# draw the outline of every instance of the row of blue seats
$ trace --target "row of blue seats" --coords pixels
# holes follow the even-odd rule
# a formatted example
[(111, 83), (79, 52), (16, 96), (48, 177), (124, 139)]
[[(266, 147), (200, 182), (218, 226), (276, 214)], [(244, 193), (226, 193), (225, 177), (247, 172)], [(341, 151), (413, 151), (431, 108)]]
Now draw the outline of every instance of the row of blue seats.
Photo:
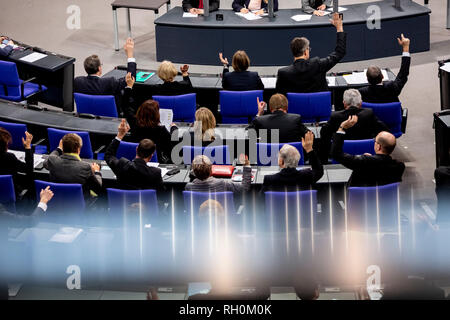
[[(399, 199), (398, 192), (399, 182), (389, 185), (374, 187), (352, 187), (348, 188), (347, 218), (346, 224), (365, 226), (379, 226), (391, 228), (398, 227), (399, 220), (398, 203)], [(287, 212), (292, 225), (303, 228), (313, 226), (314, 215), (317, 211), (317, 190), (312, 190), (292, 192), (265, 192), (265, 209), (271, 220), (276, 216), (285, 216)], [(123, 190), (108, 188), (108, 204), (111, 214), (120, 216), (136, 209), (139, 203), (138, 210), (146, 217), (141, 221), (151, 221), (151, 217), (158, 217), (159, 213), (156, 190)], [(72, 208), (81, 214), (85, 209), (85, 202), (81, 184), (62, 184), (36, 180), (35, 184), (37, 198), (41, 189), (49, 186), (54, 193), (54, 198), (48, 203), (48, 212), (63, 215)], [(236, 215), (233, 192), (222, 192), (212, 193), (183, 191), (185, 212), (189, 214), (198, 214), (200, 206), (208, 200), (214, 200), (220, 203), (225, 213)], [(15, 212), (15, 196), (12, 176), (0, 176), (0, 202), (11, 211)]]
[[(255, 116), (258, 110), (257, 99), (263, 100), (263, 90), (245, 91), (229, 91), (221, 90), (220, 95), (220, 106), (223, 123), (236, 124), (236, 123), (245, 124)], [(331, 101), (331, 92), (319, 92), (315, 93), (287, 93), (289, 104), (289, 112), (300, 114), (304, 123), (312, 123), (329, 120), (332, 108)], [(15, 101), (21, 101), (47, 89), (43, 86), (31, 83), (32, 78), (24, 82), (19, 78), (16, 65), (11, 62), (0, 61), (0, 74), (2, 74), (0, 85), (0, 98)], [(196, 93), (177, 96), (153, 96), (153, 99), (159, 102), (161, 108), (173, 109), (175, 122), (195, 122), (196, 100)], [(114, 96), (97, 96), (74, 93), (78, 113), (86, 113), (101, 116), (118, 117)], [(379, 104), (363, 103), (363, 107), (373, 109), (378, 118), (386, 124), (397, 138), (402, 135), (402, 108), (400, 102), (395, 103)]]

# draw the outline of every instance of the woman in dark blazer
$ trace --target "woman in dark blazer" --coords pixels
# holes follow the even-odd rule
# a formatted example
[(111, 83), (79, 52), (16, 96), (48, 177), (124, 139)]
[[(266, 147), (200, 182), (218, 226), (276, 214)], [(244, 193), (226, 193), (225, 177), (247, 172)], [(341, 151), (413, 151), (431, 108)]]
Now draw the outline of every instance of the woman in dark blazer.
[[(268, 0), (234, 0), (232, 4), (232, 7), (235, 12), (248, 13), (249, 11), (253, 11), (258, 10), (257, 14), (259, 15), (268, 12)], [(278, 11), (278, 0), (274, 0), (274, 11)]]
[[(205, 0), (183, 0), (182, 3), (183, 11), (185, 12), (189, 12), (193, 14), (203, 14), (204, 6), (203, 1)], [(209, 10), (210, 12), (217, 11), (219, 8), (220, 4), (220, 0), (208, 0), (209, 2)]]
[(194, 92), (189, 76), (188, 71), (189, 67), (187, 64), (179, 68), (181, 72), (183, 77), (183, 81), (176, 81), (174, 80), (178, 73), (174, 65), (169, 61), (163, 61), (157, 71), (158, 77), (165, 83), (156, 85), (153, 89), (153, 95), (159, 95), (168, 96), (181, 95), (190, 93)]
[(259, 90), (263, 90), (264, 86), (257, 72), (252, 72), (247, 70), (250, 64), (250, 60), (245, 51), (237, 51), (233, 56), (232, 62), (233, 72), (229, 72), (229, 67), (227, 58), (223, 59), (222, 53), (219, 53), (219, 57), (224, 67), (223, 71), (222, 86), (224, 90), (238, 91)]
[(146, 100), (138, 109), (136, 113), (132, 107), (129, 107), (126, 111), (126, 117), (131, 129), (131, 137), (126, 140), (138, 143), (143, 139), (151, 139), (156, 145), (156, 150), (159, 163), (171, 163), (171, 154), (173, 146), (173, 142), (171, 140), (171, 133), (178, 128), (174, 124), (170, 129), (170, 133), (164, 125), (161, 125), (160, 120), (159, 105), (157, 101), (151, 100)]

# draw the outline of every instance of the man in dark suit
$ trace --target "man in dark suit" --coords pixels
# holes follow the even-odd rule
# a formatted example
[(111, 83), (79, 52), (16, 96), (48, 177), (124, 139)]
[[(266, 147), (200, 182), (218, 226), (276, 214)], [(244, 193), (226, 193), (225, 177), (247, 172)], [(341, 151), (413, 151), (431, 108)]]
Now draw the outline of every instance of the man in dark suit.
[(322, 177), (324, 172), (323, 167), (313, 149), (314, 135), (309, 130), (302, 139), (302, 145), (307, 154), (311, 165), (311, 169), (296, 170), (300, 159), (300, 154), (296, 148), (287, 144), (282, 147), (279, 152), (278, 163), (281, 170), (280, 172), (273, 175), (268, 175), (264, 176), (263, 185), (263, 191), (288, 191), (307, 190)]
[(0, 203), (0, 255), (2, 258), (0, 261), (0, 300), (8, 300), (8, 277), (7, 275), (9, 268), (7, 264), (9, 254), (17, 257), (17, 252), (11, 252), (11, 250), (8, 246), (8, 233), (10, 228), (29, 228), (36, 224), (39, 218), (44, 215), (47, 209), (47, 203), (53, 198), (53, 192), (51, 191), (49, 185), (47, 188), (40, 191), (40, 200), (32, 215), (21, 215), (9, 212)]
[(116, 154), (119, 147), (120, 143), (130, 129), (124, 118), (118, 127), (118, 133), (115, 139), (109, 145), (105, 153), (105, 160), (117, 177), (118, 183), (125, 188), (130, 189), (150, 189), (161, 190), (163, 187), (163, 183), (160, 169), (155, 167), (151, 167), (147, 165), (156, 150), (156, 145), (149, 139), (144, 139), (140, 141), (136, 151), (136, 158), (131, 161), (125, 158), (117, 159)]
[(74, 183), (81, 184), (86, 195), (91, 191), (92, 191), (98, 194), (101, 192), (102, 184), (102, 178), (99, 165), (95, 163), (90, 164), (81, 160), (79, 156), (82, 145), (82, 140), (80, 136), (73, 133), (68, 133), (61, 140), (58, 148), (52, 152), (44, 162), (44, 168), (48, 170), (50, 175), (50, 180), (59, 183)]
[[(1, 57), (5, 57), (9, 56), (13, 49), (14, 43), (13, 41), (9, 39), (5, 36), (1, 36), (0, 39), (0, 45), (4, 45), (3, 49), (1, 46), (0, 49), (0, 55)], [(7, 40), (7, 43), (3, 43), (3, 42), (6, 42)]]
[[(118, 79), (112, 77), (102, 78), (102, 63), (97, 55), (91, 55), (84, 60), (84, 68), (88, 75), (74, 78), (74, 92), (79, 93), (93, 95), (111, 95), (115, 96), (118, 113), (121, 114), (121, 105), (120, 107), (122, 91), (127, 85), (125, 77)], [(124, 47), (128, 59), (127, 72), (131, 73), (132, 77), (136, 78), (136, 61), (134, 57), (134, 39), (128, 38)]]
[[(296, 142), (301, 141), (302, 138), (308, 130), (301, 122), (301, 116), (297, 114), (288, 114), (288, 100), (283, 94), (276, 94), (271, 97), (269, 104), (271, 113), (264, 115), (264, 110), (267, 103), (258, 101), (258, 113), (256, 117), (248, 127), (250, 129), (256, 129), (258, 136), (261, 136), (262, 142), (268, 142), (272, 141), (274, 143)], [(279, 136), (278, 141), (273, 141), (272, 136), (276, 137), (276, 131), (272, 131), (277, 129)], [(265, 138), (262, 130), (267, 130), (267, 136)]]
[[(188, 12), (194, 14), (204, 14), (204, 0), (183, 0), (182, 3), (183, 10), (184, 12)], [(209, 2), (209, 10), (210, 12), (217, 11), (219, 8), (220, 4), (220, 0), (208, 0)]]
[(305, 38), (294, 38), (291, 42), (290, 46), (294, 57), (294, 61), (293, 65), (279, 69), (277, 77), (276, 88), (276, 92), (285, 94), (289, 92), (295, 92), (299, 93), (312, 92), (328, 91), (328, 87), (326, 79), (326, 73), (338, 63), (346, 55), (346, 35), (343, 30), (342, 18), (340, 18), (338, 13), (334, 13), (331, 22), (336, 28), (337, 32), (337, 42), (335, 52), (331, 53), (328, 57), (324, 58), (315, 57), (310, 59), (310, 55), (311, 49), (309, 45), (309, 40)]
[(346, 120), (351, 115), (358, 115), (358, 122), (352, 127), (347, 130), (345, 136), (345, 140), (357, 140), (374, 138), (380, 131), (389, 131), (389, 128), (381, 121), (377, 118), (372, 109), (366, 108), (361, 108), (362, 102), (361, 96), (358, 90), (354, 89), (344, 91), (343, 102), (345, 110), (337, 111), (332, 113), (329, 121), (321, 128), (320, 137), (320, 159), (323, 163), (327, 163), (330, 149), (332, 134), (336, 132), (342, 122)]
[(368, 81), (370, 85), (359, 89), (362, 96), (362, 100), (365, 102), (376, 103), (380, 103), (399, 102), (398, 97), (407, 81), (409, 73), (410, 64), (411, 60), (409, 51), (410, 39), (406, 38), (401, 33), (401, 38), (397, 38), (399, 45), (402, 46), (403, 51), (400, 71), (397, 75), (396, 79), (392, 81), (387, 81), (383, 82), (383, 76), (380, 68), (376, 66), (371, 66), (368, 68), (366, 73)]
[(352, 174), (348, 183), (349, 186), (371, 186), (391, 184), (397, 182), (401, 182), (403, 173), (405, 169), (405, 164), (391, 158), (391, 154), (395, 148), (396, 144), (396, 137), (390, 133), (385, 131), (381, 132), (376, 136), (374, 148), (375, 155), (366, 154), (362, 155), (352, 155), (343, 153), (342, 147), (347, 130), (353, 126), (358, 122), (358, 116), (353, 115), (343, 122), (342, 122), (337, 132), (333, 136), (333, 140), (331, 153), (333, 158), (346, 167), (353, 170)]

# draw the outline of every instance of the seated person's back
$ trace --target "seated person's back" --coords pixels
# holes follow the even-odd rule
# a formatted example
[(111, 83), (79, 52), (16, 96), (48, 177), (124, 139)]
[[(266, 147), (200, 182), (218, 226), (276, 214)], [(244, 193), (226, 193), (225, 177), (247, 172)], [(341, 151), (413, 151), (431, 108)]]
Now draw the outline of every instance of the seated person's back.
[[(297, 114), (288, 114), (288, 100), (283, 94), (274, 94), (269, 101), (270, 113), (263, 116), (265, 103), (260, 101), (258, 114), (249, 126), (249, 129), (255, 129), (262, 140), (261, 142), (283, 143), (288, 142), (299, 142), (308, 130), (301, 122), (301, 116)], [(264, 130), (267, 130), (267, 138), (264, 139)], [(278, 141), (275, 141), (277, 131), (278, 129)]]
[(171, 96), (178, 95), (182, 95), (190, 93), (194, 91), (190, 80), (188, 71), (189, 67), (187, 64), (179, 68), (182, 73), (183, 81), (175, 81), (175, 77), (176, 77), (178, 73), (174, 65), (169, 61), (163, 61), (158, 68), (157, 72), (158, 76), (164, 83), (156, 85), (153, 89), (153, 95)]
[(81, 184), (86, 194), (90, 190), (98, 194), (101, 190), (102, 184), (102, 178), (99, 165), (95, 163), (90, 164), (81, 160), (79, 156), (82, 145), (82, 141), (81, 137), (73, 133), (69, 133), (63, 137), (58, 148), (52, 152), (44, 162), (44, 166), (49, 172), (50, 180), (57, 183), (74, 183)]
[(348, 120), (344, 121), (340, 126), (339, 130), (333, 135), (333, 141), (331, 153), (334, 159), (346, 167), (353, 170), (352, 174), (349, 181), (349, 186), (372, 186), (389, 184), (402, 181), (402, 176), (405, 169), (405, 164), (392, 158), (391, 154), (395, 148), (396, 144), (396, 138), (390, 133), (385, 131), (381, 132), (376, 136), (374, 148), (375, 155), (366, 154), (362, 155), (352, 155), (343, 153), (342, 148), (345, 136), (345, 131), (356, 123), (358, 120), (357, 116), (351, 116)]
[(295, 147), (285, 144), (280, 150), (278, 160), (278, 164), (282, 170), (278, 173), (264, 176), (263, 185), (263, 191), (271, 190), (272, 191), (292, 191), (307, 190), (323, 176), (323, 168), (315, 152), (312, 147), (313, 146), (314, 136), (312, 132), (308, 132), (302, 140), (302, 145), (308, 155), (309, 161), (311, 165), (311, 169), (306, 169), (296, 170), (300, 159), (300, 153)]
[(221, 52), (219, 55), (220, 59), (224, 66), (223, 72), (222, 85), (224, 90), (238, 91), (259, 90), (263, 90), (264, 86), (257, 72), (252, 72), (247, 70), (250, 65), (250, 60), (245, 51), (238, 50), (233, 56), (232, 61), (233, 72), (229, 72), (228, 60), (223, 58)]
[(162, 184), (161, 169), (148, 166), (147, 164), (151, 159), (156, 149), (155, 143), (148, 139), (144, 139), (140, 141), (136, 151), (136, 158), (131, 161), (129, 159), (123, 158), (118, 159), (116, 156), (120, 143), (130, 128), (123, 119), (119, 126), (119, 130), (116, 138), (109, 145), (105, 153), (105, 160), (116, 176), (119, 184), (121, 188), (130, 189), (153, 189), (158, 190), (162, 189)]

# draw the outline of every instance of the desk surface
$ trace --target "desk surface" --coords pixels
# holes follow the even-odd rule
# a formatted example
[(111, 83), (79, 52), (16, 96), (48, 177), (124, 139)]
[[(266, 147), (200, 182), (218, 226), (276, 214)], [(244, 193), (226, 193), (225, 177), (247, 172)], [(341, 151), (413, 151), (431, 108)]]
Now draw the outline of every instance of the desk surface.
[(44, 50), (42, 53), (47, 55), (47, 56), (34, 62), (27, 62), (20, 59), (34, 52), (31, 48), (28, 48), (24, 50), (14, 50), (8, 57), (11, 61), (40, 69), (46, 71), (54, 72), (59, 70), (69, 65), (74, 63), (76, 59), (71, 57), (67, 57), (50, 52)]
[[(329, 16), (318, 17), (314, 16), (308, 21), (295, 22), (291, 17), (300, 14), (306, 15), (300, 8), (290, 9), (282, 9), (274, 13), (276, 18), (263, 17), (262, 19), (249, 21), (235, 14), (233, 10), (222, 9), (214, 12), (208, 17), (200, 16), (193, 18), (183, 18), (183, 9), (180, 7), (175, 7), (162, 16), (155, 20), (155, 25), (176, 26), (181, 26), (201, 28), (277, 28), (323, 26), (329, 25), (330, 28), (334, 28), (329, 21)], [(406, 17), (431, 13), (431, 10), (423, 6), (409, 0), (401, 0), (402, 11), (393, 7), (394, 0), (387, 0), (360, 4), (346, 5), (347, 10), (343, 12), (344, 16), (344, 24), (361, 23), (365, 23), (370, 15), (367, 12), (367, 8), (372, 5), (376, 5), (380, 8), (381, 20)], [(216, 13), (223, 14), (223, 21), (216, 21)]]

